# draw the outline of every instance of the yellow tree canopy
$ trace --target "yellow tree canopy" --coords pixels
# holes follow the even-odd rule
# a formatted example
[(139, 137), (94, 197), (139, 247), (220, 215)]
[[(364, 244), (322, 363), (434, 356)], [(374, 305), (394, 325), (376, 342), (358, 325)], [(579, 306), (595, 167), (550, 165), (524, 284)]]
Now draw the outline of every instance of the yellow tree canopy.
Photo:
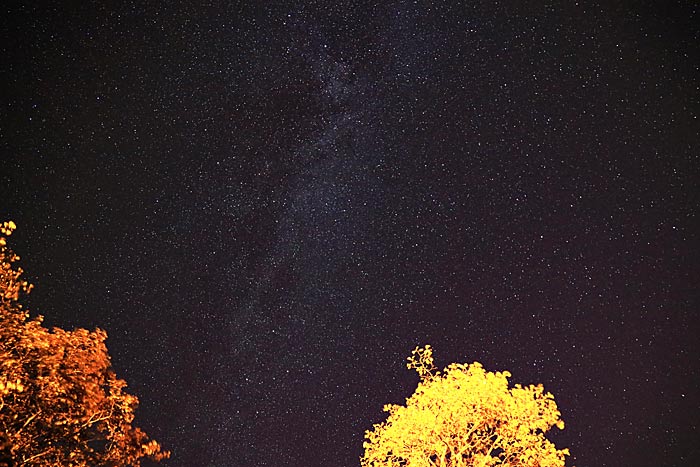
[(159, 461), (170, 454), (132, 423), (139, 399), (123, 391), (127, 384), (113, 373), (105, 344), (106, 334), (103, 330), (88, 331), (84, 329), (68, 331), (58, 328), (50, 330), (42, 326), (42, 317), (32, 319), (19, 302), (22, 293), (30, 292), (31, 286), (21, 279), (22, 270), (13, 265), (19, 258), (7, 247), (7, 238), (15, 228), (14, 222), (0, 223), (0, 462), (20, 467), (59, 466), (83, 467), (104, 466), (140, 466), (143, 458)]
[(568, 449), (558, 450), (545, 436), (551, 427), (565, 428), (552, 394), (544, 392), (542, 385), (508, 387), (509, 372), (486, 372), (479, 362), (468, 364), (451, 364), (441, 372), (434, 367), (431, 346), (414, 349), (407, 366), (417, 371), (421, 379), (415, 393), (406, 400), (406, 405), (387, 405), (383, 408), (389, 415), (385, 422), (374, 425), (374, 429), (366, 432), (365, 452), (361, 460), (362, 467), (477, 467), (496, 466), (529, 467), (564, 467)]

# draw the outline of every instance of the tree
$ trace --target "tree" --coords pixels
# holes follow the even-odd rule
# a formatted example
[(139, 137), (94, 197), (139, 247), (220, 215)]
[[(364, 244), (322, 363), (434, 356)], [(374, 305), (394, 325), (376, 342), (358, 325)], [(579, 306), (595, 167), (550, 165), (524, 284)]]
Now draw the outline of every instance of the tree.
[(374, 425), (374, 429), (366, 431), (365, 452), (361, 459), (361, 467), (484, 467), (488, 466), (551, 467), (564, 466), (568, 449), (558, 450), (544, 435), (553, 426), (563, 429), (564, 425), (552, 395), (544, 392), (543, 385), (523, 387), (519, 384), (509, 389), (508, 372), (488, 372), (477, 362), (470, 364), (451, 364), (441, 372), (434, 367), (431, 347), (416, 348), (408, 359), (408, 368), (418, 371), (420, 381), (414, 394), (406, 400), (406, 405), (385, 405), (384, 410), (390, 414), (385, 422)]
[(59, 466), (83, 467), (106, 466), (140, 466), (143, 458), (159, 461), (170, 456), (156, 441), (152, 440), (139, 428), (132, 425), (138, 398), (123, 391), (127, 384), (115, 376), (104, 341), (108, 335), (102, 330), (89, 331), (84, 329), (69, 331), (58, 328), (50, 330), (42, 326), (42, 316), (31, 318), (20, 302), (22, 295), (31, 291), (31, 285), (21, 279), (22, 270), (13, 264), (20, 259), (7, 247), (7, 238), (17, 226), (12, 222), (5, 222), (0, 225), (0, 433), (4, 447), (0, 462), (18, 467)]

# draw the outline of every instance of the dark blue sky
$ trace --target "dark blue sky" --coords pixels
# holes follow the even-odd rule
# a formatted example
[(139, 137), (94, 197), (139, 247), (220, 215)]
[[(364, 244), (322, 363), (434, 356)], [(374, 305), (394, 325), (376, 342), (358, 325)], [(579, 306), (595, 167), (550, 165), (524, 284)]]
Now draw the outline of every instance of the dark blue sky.
[(19, 225), (12, 242), (36, 288), (28, 304), (51, 325), (106, 328), (114, 366), (141, 399), (140, 424), (174, 453), (164, 466), (359, 466), (363, 432), (383, 419), (382, 404), (402, 401), (412, 393), (418, 378), (404, 368), (405, 358), (416, 345), (431, 343), (439, 365), (479, 360), (490, 370), (510, 370), (516, 383), (542, 383), (555, 395), (568, 427), (554, 438), (578, 467), (688, 465), (698, 457), (698, 293), (698, 230), (697, 7), (678, 2), (640, 2), (634, 7), (613, 4), (518, 2), (211, 2), (205, 7), (184, 2), (58, 3), (46, 8), (34, 2), (2, 6), (2, 81), (6, 92), (0, 139), (0, 214)]

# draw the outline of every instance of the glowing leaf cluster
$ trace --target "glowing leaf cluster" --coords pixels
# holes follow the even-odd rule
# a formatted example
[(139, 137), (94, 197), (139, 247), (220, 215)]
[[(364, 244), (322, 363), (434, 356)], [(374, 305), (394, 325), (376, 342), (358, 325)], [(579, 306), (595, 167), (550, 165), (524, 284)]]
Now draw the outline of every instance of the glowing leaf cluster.
[(508, 387), (509, 372), (488, 372), (477, 362), (470, 364), (451, 364), (441, 372), (434, 367), (431, 347), (414, 349), (407, 366), (417, 371), (421, 380), (414, 394), (406, 400), (406, 405), (387, 405), (383, 409), (390, 414), (385, 422), (374, 425), (374, 429), (366, 432), (365, 452), (361, 460), (362, 467), (484, 467), (488, 466), (551, 467), (564, 467), (568, 449), (558, 450), (545, 436), (551, 427), (565, 428), (552, 394), (545, 392), (542, 385)]
[(58, 328), (50, 330), (42, 326), (42, 317), (31, 318), (19, 302), (21, 294), (28, 292), (32, 287), (21, 279), (22, 270), (13, 265), (19, 258), (8, 249), (6, 237), (16, 228), (13, 222), (4, 222), (0, 227), (0, 260), (0, 441), (3, 457), (10, 456), (15, 466), (29, 467), (48, 466), (140, 466), (143, 458), (158, 461), (170, 455), (140, 429), (131, 425), (139, 399), (123, 391), (127, 384), (111, 370), (110, 359), (105, 345), (106, 333), (99, 329), (91, 332), (84, 329), (69, 331)]

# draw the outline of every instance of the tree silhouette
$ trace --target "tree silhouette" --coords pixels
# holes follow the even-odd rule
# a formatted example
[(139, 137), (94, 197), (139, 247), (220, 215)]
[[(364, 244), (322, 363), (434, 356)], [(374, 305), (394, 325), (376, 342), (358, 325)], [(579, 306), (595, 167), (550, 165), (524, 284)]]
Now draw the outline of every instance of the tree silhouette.
[(560, 467), (565, 465), (565, 456), (569, 454), (568, 449), (557, 450), (553, 443), (545, 438), (545, 434), (553, 425), (563, 430), (564, 424), (552, 395), (544, 392), (542, 385), (508, 387), (509, 372), (486, 372), (478, 362), (470, 364), (451, 364), (441, 372), (434, 367), (431, 346), (414, 349), (407, 366), (417, 371), (421, 379), (415, 393), (406, 400), (406, 405), (387, 405), (383, 409), (390, 414), (385, 422), (374, 425), (374, 429), (366, 432), (365, 452), (361, 459), (361, 467), (480, 467), (493, 466), (526, 467)]
[(16, 227), (12, 221), (0, 224), (0, 433), (4, 435), (0, 463), (17, 467), (60, 466), (90, 467), (101, 466), (141, 466), (141, 459), (161, 460), (170, 456), (156, 441), (152, 440), (139, 428), (132, 425), (138, 398), (123, 391), (127, 384), (117, 377), (111, 368), (110, 359), (104, 342), (107, 336), (104, 330), (89, 331), (84, 329), (69, 331), (58, 328), (50, 330), (42, 326), (42, 316), (31, 318), (20, 302), (21, 296), (31, 290), (31, 285), (21, 279), (22, 269), (13, 264), (20, 259), (7, 247), (7, 239)]

